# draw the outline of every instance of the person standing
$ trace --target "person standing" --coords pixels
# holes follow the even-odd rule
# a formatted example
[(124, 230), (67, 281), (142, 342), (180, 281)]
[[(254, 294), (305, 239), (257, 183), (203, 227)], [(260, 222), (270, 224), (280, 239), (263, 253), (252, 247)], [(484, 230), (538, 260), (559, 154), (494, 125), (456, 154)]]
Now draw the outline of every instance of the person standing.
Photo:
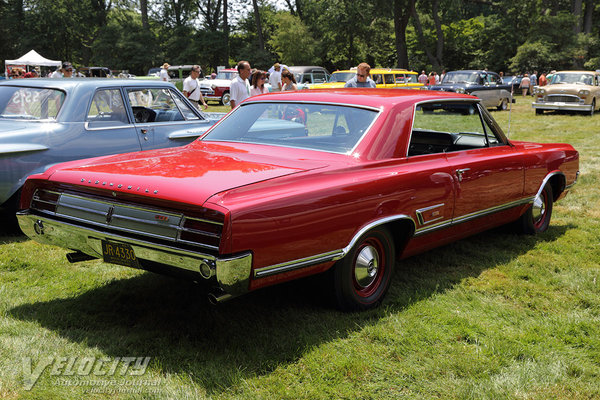
[(426, 74), (425, 75), (425, 70), (422, 70), (422, 71), (418, 78), (419, 83), (426, 85), (428, 80), (428, 78)]
[(232, 110), (237, 106), (244, 100), (250, 96), (250, 86), (248, 80), (247, 80), (251, 73), (251, 67), (248, 61), (241, 61), (237, 63), (238, 76), (233, 79), (230, 88), (230, 105)]
[(69, 62), (63, 62), (63, 63), (60, 69), (58, 69), (52, 73), (51, 78), (71, 78), (73, 73), (73, 68), (71, 63)]
[(297, 90), (297, 86), (296, 81), (294, 76), (289, 70), (285, 69), (282, 73), (282, 91), (288, 91)]
[(169, 80), (168, 68), (171, 66), (169, 64), (165, 62), (163, 65), (161, 70), (159, 74), (160, 80), (168, 82)]
[(527, 96), (528, 91), (530, 86), (530, 79), (527, 73), (525, 73), (523, 77), (519, 86), (521, 88), (523, 97)]
[(376, 88), (376, 84), (370, 77), (370, 65), (366, 63), (360, 63), (357, 67), (357, 71), (355, 76), (346, 82), (344, 86), (346, 88)]
[(428, 86), (432, 86), (436, 85), (435, 72), (431, 71), (433, 72), (430, 72), (427, 83)]
[(273, 91), (277, 92), (282, 90), (281, 70), (281, 66), (279, 63), (275, 63), (273, 66), (274, 71), (270, 74), (269, 78), (269, 82), (271, 86), (272, 91)]
[(200, 90), (198, 79), (201, 71), (200, 66), (194, 65), (191, 70), (189, 75), (183, 82), (183, 93), (200, 111), (200, 104), (203, 104), (205, 111), (208, 107), (204, 99)]
[(534, 94), (534, 87), (538, 85), (537, 78), (537, 71), (534, 71), (530, 76), (530, 92), (533, 97)]
[(541, 74), (538, 80), (539, 86), (543, 86), (547, 85), (547, 79), (545, 73), (541, 73)]
[(266, 72), (261, 70), (257, 70), (252, 76), (252, 82), (250, 90), (250, 96), (253, 96), (265, 93), (269, 93), (268, 92), (265, 86), (266, 79)]

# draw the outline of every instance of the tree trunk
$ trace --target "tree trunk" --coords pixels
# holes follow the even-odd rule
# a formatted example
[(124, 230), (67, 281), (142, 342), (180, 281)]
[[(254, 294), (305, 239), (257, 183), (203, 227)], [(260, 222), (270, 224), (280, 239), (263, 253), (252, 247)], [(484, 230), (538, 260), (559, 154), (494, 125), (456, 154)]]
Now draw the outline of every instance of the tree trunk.
[(582, 0), (572, 0), (572, 11), (575, 17), (575, 23), (573, 27), (573, 32), (576, 34), (581, 33), (581, 24), (582, 4)]
[(144, 30), (147, 31), (149, 30), (148, 15), (148, 7), (147, 0), (140, 0), (140, 9), (141, 13), (142, 25)]
[(227, 0), (223, 0), (223, 22), (224, 44), (224, 49), (225, 47), (223, 65), (229, 66), (229, 36), (228, 13), (228, 4)]
[(394, 0), (393, 8), (394, 18), (395, 42), (397, 61), (397, 67), (402, 68), (409, 68), (408, 52), (406, 42), (406, 29), (411, 14), (414, 9), (415, 0)]
[(260, 16), (260, 11), (258, 5), (257, 0), (252, 0), (254, 11), (254, 16), (255, 16), (257, 32), (259, 44), (259, 48), (262, 52), (265, 49), (261, 23)]
[(437, 38), (436, 43), (436, 53), (435, 55), (437, 63), (439, 69), (443, 64), (444, 37), (443, 31), (441, 25), (441, 20), (439, 16), (439, 0), (434, 0), (432, 7), (433, 20), (434, 20)]
[(440, 66), (436, 58), (429, 49), (429, 48), (425, 42), (425, 38), (424, 38), (422, 26), (418, 15), (415, 8), (413, 8), (412, 13), (413, 19), (413, 23), (417, 32), (418, 39), (421, 46), (420, 46), (425, 52), (429, 60), (432, 65), (434, 70), (438, 70)]
[(585, 3), (584, 19), (583, 32), (587, 34), (591, 34), (592, 30), (592, 26), (594, 7), (594, 0), (586, 0)]

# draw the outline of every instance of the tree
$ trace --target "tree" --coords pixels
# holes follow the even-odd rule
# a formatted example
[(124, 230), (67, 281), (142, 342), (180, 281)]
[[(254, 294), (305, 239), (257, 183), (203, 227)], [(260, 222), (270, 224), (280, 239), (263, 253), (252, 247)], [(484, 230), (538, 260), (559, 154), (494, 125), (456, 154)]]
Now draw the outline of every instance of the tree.
[(410, 15), (414, 12), (415, 0), (394, 0), (393, 8), (394, 20), (394, 26), (396, 49), (397, 60), (396, 67), (409, 69), (408, 51), (406, 41), (406, 29), (409, 21)]
[(285, 12), (278, 12), (275, 18), (277, 28), (273, 34), (269, 42), (270, 46), (275, 50), (280, 60), (290, 65), (311, 65), (317, 63), (317, 58), (316, 51), (319, 45), (318, 41), (313, 38), (306, 25), (300, 21), (300, 18), (289, 13)]

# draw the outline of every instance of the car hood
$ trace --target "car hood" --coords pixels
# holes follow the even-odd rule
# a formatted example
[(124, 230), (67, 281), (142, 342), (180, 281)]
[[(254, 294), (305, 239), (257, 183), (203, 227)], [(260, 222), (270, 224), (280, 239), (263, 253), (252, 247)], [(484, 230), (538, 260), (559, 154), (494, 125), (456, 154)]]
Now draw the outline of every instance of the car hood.
[(212, 80), (201, 81), (199, 86), (204, 87), (211, 88), (213, 85), (219, 87), (229, 87), (231, 84), (231, 80), (219, 79), (210, 79)]
[(284, 158), (273, 155), (255, 153), (256, 145), (198, 141), (184, 147), (155, 150), (104, 157), (63, 164), (48, 171), (50, 181), (111, 190), (115, 192), (132, 193), (161, 199), (202, 205), (215, 194), (254, 183), (327, 166), (323, 161)]
[(556, 84), (554, 85), (548, 85), (543, 87), (547, 94), (560, 94), (564, 93), (569, 94), (577, 94), (581, 90), (594, 90), (594, 87), (588, 85), (574, 84)]

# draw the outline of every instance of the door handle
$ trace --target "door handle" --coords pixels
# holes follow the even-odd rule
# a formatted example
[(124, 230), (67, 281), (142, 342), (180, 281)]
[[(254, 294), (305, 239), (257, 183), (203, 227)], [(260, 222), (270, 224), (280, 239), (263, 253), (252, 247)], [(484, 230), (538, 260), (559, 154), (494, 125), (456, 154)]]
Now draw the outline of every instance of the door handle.
[(463, 174), (471, 169), (469, 168), (464, 168), (462, 169), (457, 169), (456, 172), (457, 177), (459, 182), (461, 182), (463, 178)]

